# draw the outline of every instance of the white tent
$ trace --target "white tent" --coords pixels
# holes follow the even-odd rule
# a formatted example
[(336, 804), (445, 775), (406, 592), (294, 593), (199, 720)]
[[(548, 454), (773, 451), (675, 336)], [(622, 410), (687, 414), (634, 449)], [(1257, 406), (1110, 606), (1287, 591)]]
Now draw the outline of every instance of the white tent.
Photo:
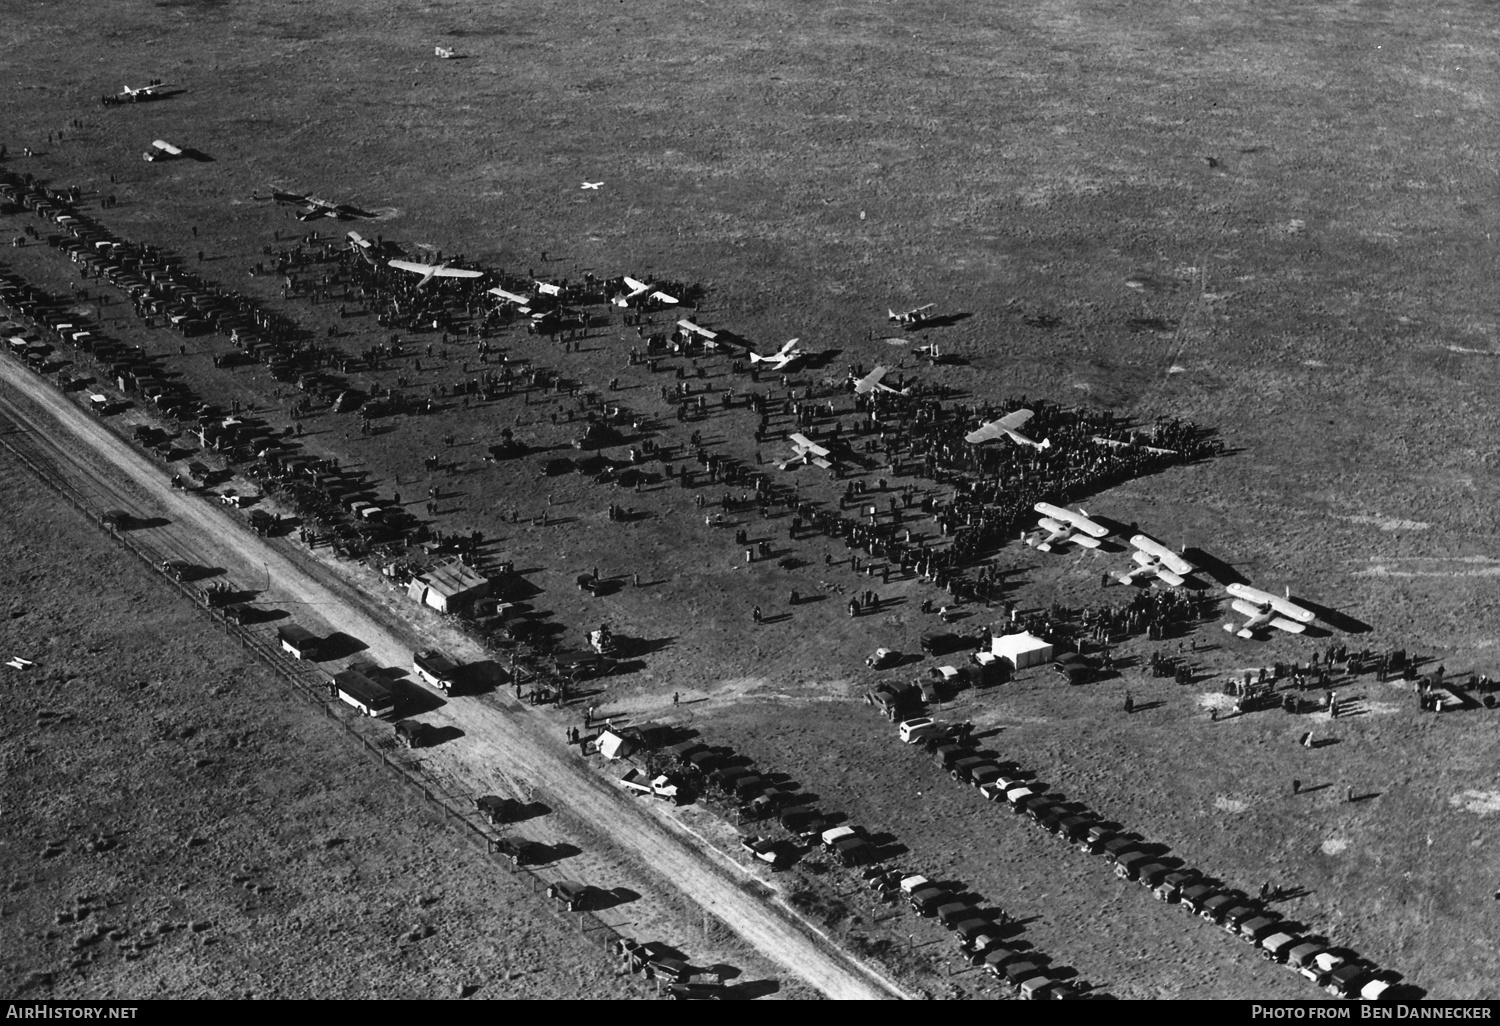
[(1019, 634), (994, 636), (992, 643), (992, 654), (1009, 662), (1016, 671), (1038, 665), (1044, 665), (1053, 659), (1053, 645), (1027, 632)]
[(624, 738), (610, 730), (605, 729), (599, 736), (596, 742), (596, 750), (607, 759), (612, 760), (628, 757), (633, 748), (628, 739)]

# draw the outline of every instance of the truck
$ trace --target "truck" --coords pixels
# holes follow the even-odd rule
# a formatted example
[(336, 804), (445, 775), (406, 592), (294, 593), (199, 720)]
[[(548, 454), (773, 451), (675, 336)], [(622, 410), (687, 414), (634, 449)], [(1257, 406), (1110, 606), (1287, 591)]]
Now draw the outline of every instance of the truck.
[(646, 795), (675, 804), (679, 804), (679, 788), (667, 775), (663, 774), (651, 779), (639, 769), (633, 767), (624, 771), (617, 779), (618, 783), (627, 790), (639, 795)]
[(431, 648), (415, 651), (412, 658), (413, 673), (421, 680), (440, 691), (445, 695), (451, 694), (457, 688), (458, 665), (440, 652)]

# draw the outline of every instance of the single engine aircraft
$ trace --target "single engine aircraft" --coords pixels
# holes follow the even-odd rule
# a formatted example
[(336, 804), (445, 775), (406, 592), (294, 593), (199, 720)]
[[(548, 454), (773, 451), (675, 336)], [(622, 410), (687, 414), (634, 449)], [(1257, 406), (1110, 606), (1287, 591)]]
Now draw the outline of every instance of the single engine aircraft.
[(158, 98), (161, 91), (169, 87), (166, 83), (154, 82), (143, 87), (133, 88), (127, 85), (123, 86), (122, 91), (118, 96), (121, 100), (136, 102)]
[(178, 158), (182, 156), (183, 152), (179, 147), (161, 140), (155, 140), (152, 144), (152, 149), (143, 154), (143, 159), (148, 162), (155, 162)]
[(800, 339), (794, 338), (787, 342), (774, 354), (764, 355), (751, 351), (749, 355), (752, 364), (762, 363), (771, 365), (770, 369), (774, 371), (781, 371), (797, 360), (804, 356), (804, 352), (796, 347)]
[(506, 290), (500, 287), (489, 289), (487, 294), (495, 296), (499, 299), (514, 306), (519, 310), (528, 307), (531, 301), (529, 297)]
[(1119, 583), (1127, 585), (1133, 584), (1137, 578), (1154, 577), (1170, 587), (1181, 587), (1185, 582), (1185, 575), (1192, 573), (1196, 568), (1193, 564), (1161, 543), (1144, 534), (1136, 534), (1128, 540), (1133, 548), (1132, 558), (1137, 566), (1118, 577)]
[(883, 378), (889, 369), (882, 366), (877, 366), (868, 374), (861, 378), (853, 379), (854, 391), (858, 394), (866, 394), (878, 390), (899, 395), (907, 394), (906, 390), (898, 389), (883, 383)]
[(612, 302), (619, 307), (628, 307), (646, 302), (648, 299), (661, 305), (671, 306), (680, 303), (677, 298), (656, 289), (654, 285), (648, 284), (628, 276), (624, 276), (623, 281), (632, 291), (625, 295), (615, 297)]
[(1289, 633), (1300, 634), (1317, 618), (1313, 612), (1291, 601), (1288, 595), (1283, 597), (1242, 584), (1230, 584), (1225, 588), (1232, 598), (1231, 609), (1249, 618), (1237, 631), (1232, 623), (1223, 625), (1225, 630), (1245, 639), (1253, 638), (1256, 632), (1270, 626)]
[(434, 277), (478, 278), (483, 276), (483, 271), (465, 268), (449, 267), (446, 263), (429, 264), (396, 259), (392, 259), (387, 263), (393, 268), (423, 275), (418, 287), (423, 286)]
[(888, 308), (888, 322), (896, 323), (909, 327), (919, 327), (930, 318), (930, 312), (936, 308), (936, 304), (932, 303), (900, 313)]
[(456, 55), (454, 49), (440, 46), (435, 46), (435, 56), (440, 59), (453, 59)]
[(794, 433), (788, 436), (794, 447), (794, 454), (780, 465), (780, 469), (785, 470), (798, 463), (815, 465), (825, 469), (832, 469), (833, 465), (829, 458), (831, 454), (829, 450), (815, 443), (804, 435), (799, 433)]
[(1039, 551), (1050, 552), (1058, 544), (1069, 543), (1096, 550), (1109, 534), (1109, 529), (1089, 518), (1085, 511), (1076, 512), (1044, 502), (1034, 504), (1034, 510), (1042, 515), (1038, 522), (1038, 527), (1048, 532), (1048, 536), (1034, 545)]
[(685, 335), (696, 336), (706, 348), (716, 350), (727, 343), (721, 339), (719, 333), (703, 327), (688, 319), (682, 319), (675, 323), (679, 330)]
[(1022, 433), (1019, 428), (1034, 416), (1030, 409), (1022, 409), (985, 424), (965, 436), (965, 441), (974, 444), (979, 444), (1007, 436), (1017, 443), (1030, 445), (1040, 449), (1050, 448), (1050, 438), (1039, 442)]

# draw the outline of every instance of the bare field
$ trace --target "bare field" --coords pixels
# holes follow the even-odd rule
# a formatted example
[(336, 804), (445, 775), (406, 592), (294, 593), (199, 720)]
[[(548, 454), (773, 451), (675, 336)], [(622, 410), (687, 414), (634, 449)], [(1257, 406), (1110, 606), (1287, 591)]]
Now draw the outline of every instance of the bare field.
[(0, 649), (39, 664), (24, 673), (5, 667), (3, 706), (7, 830), (0, 846), (5, 892), (0, 910), (0, 993), (58, 998), (556, 998), (645, 996), (637, 977), (619, 977), (597, 947), (577, 936), (576, 925), (549, 912), (522, 876), (512, 876), (372, 763), (336, 729), (290, 697), (283, 684), (204, 627), (202, 618), (5, 454), (0, 459), (7, 481), (0, 535), (10, 559), (0, 630)]
[[(1231, 455), (1112, 488), (1087, 507), (1217, 555), (1263, 588), (1291, 590), (1371, 626), (1351, 647), (1410, 647), (1459, 674), (1493, 672), (1496, 324), (1496, 27), (1470, 5), (1064, 5), (637, 5), (316, 5), (125, 3), (80, 28), (36, 2), (11, 21), (1, 85), (18, 98), (2, 127), (12, 167), (120, 200), (99, 219), (124, 236), (207, 258), (197, 270), (360, 349), (390, 333), (278, 295), (277, 279), (244, 275), (263, 247), (310, 231), (264, 199), (272, 184), (361, 204), (380, 218), (346, 227), (538, 274), (659, 275), (708, 285), (700, 319), (767, 344), (795, 335), (831, 355), (825, 368), (793, 375), (798, 387), (901, 356), (881, 343), (884, 309), (928, 302), (972, 317), (924, 334), (970, 362), (914, 371), (977, 402), (1022, 394), (1140, 417), (1182, 416), (1218, 430)], [(540, 479), (535, 460), (485, 466), (478, 457), (505, 427), (543, 451), (577, 434), (568, 403), (507, 400), (400, 421), (372, 440), (332, 413), (309, 419), (308, 443), (412, 496), (439, 486), (442, 530), (483, 528), (543, 592), (537, 603), (573, 640), (600, 621), (652, 648), (641, 671), (609, 682), (605, 707), (633, 718), (677, 719), (772, 766), (911, 850), (902, 863), (941, 870), (1021, 917), (1037, 946), (1119, 997), (1300, 997), (1317, 991), (1214, 930), (1113, 881), (1099, 861), (1058, 850), (897, 745), (887, 724), (853, 702), (869, 681), (860, 662), (877, 644), (915, 651), (929, 585), (855, 577), (826, 538), (788, 540), (783, 518), (740, 525), (804, 565), (750, 564), (675, 483), (617, 492), (580, 477)], [(1264, 880), (1306, 892), (1281, 910), (1440, 997), (1492, 997), (1500, 971), (1492, 941), (1494, 712), (1421, 716), (1407, 691), (1360, 681), (1361, 716), (1315, 727), (1339, 743), (1309, 752), (1294, 744), (1307, 722), (1275, 711), (1213, 723), (1204, 694), (1224, 672), (1310, 656), (1319, 642), (1245, 643), (1206, 624), (1197, 663), (1207, 682), (1183, 689), (1127, 669), (1122, 684), (1159, 707), (1124, 717), (1119, 683), (1074, 690), (1027, 678), (943, 712), (1000, 731), (987, 745), (1194, 865), (1252, 892)], [(669, 378), (625, 365), (633, 333), (612, 325), (572, 353), (515, 332), (504, 347), (598, 388), (618, 376), (617, 401), (654, 419), (663, 444), (687, 442), (657, 391)], [(216, 372), (207, 358), (228, 344), (146, 331), (113, 307), (107, 329), (162, 354), (204, 395), (240, 399), (279, 425), (291, 421), (264, 368)], [(994, 556), (1023, 608), (1097, 601), (1100, 564), (1010, 547)], [(712, 450), (755, 462), (752, 415), (739, 409), (695, 424)], [(153, 76), (187, 90), (157, 103), (101, 110), (97, 96)], [(6, 257), (39, 284), (66, 289), (70, 267), (39, 246)], [(471, 351), (452, 345), (411, 376), (423, 387), (465, 378)], [(213, 163), (144, 164), (138, 155), (156, 137), (204, 150)], [(614, 596), (590, 600), (571, 581), (594, 567), (627, 582)], [(881, 615), (849, 619), (847, 596), (873, 586), (891, 603)], [(432, 452), (461, 463), (457, 476), (428, 478), (421, 461)], [(806, 497), (829, 502), (834, 488), (798, 470)], [(747, 388), (714, 358), (703, 383)], [(629, 524), (606, 518), (610, 502), (642, 512)], [(1329, 788), (1291, 799), (1291, 778)], [(290, 760), (297, 745), (275, 743), (260, 756)], [(752, 628), (751, 607), (789, 618)], [(463, 60), (434, 61), (433, 45), (456, 46)], [(1117, 653), (1140, 662), (1152, 646), (1136, 641)]]

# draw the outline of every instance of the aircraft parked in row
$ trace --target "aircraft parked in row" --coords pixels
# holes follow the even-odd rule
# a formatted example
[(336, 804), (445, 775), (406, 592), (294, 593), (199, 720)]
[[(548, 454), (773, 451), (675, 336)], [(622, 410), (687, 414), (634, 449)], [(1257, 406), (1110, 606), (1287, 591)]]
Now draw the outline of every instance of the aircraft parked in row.
[(1048, 536), (1036, 543), (1035, 548), (1043, 552), (1050, 552), (1058, 545), (1066, 543), (1093, 549), (1099, 548), (1103, 541), (1110, 533), (1109, 529), (1093, 520), (1082, 510), (1076, 512), (1044, 502), (1037, 502), (1033, 508), (1042, 515), (1037, 527), (1049, 532)]
[(1289, 593), (1284, 597), (1242, 584), (1230, 584), (1225, 588), (1232, 598), (1231, 609), (1249, 618), (1237, 631), (1233, 624), (1225, 624), (1224, 629), (1246, 639), (1253, 638), (1257, 632), (1271, 626), (1288, 633), (1301, 634), (1316, 618), (1316, 614), (1290, 600)]

